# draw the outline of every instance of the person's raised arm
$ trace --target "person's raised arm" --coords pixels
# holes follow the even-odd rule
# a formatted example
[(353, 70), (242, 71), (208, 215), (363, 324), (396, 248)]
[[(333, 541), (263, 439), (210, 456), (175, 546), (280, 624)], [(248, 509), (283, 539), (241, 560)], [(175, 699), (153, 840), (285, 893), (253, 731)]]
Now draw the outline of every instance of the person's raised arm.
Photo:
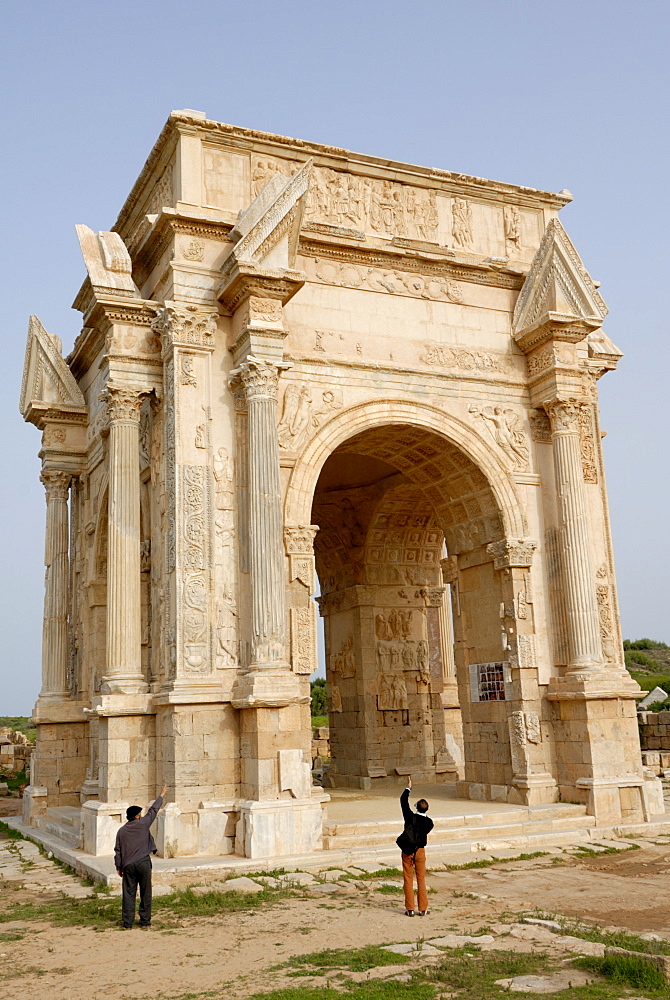
[(164, 798), (168, 790), (168, 786), (164, 784), (158, 797), (149, 808), (145, 816), (139, 821), (146, 826), (151, 826), (159, 810), (163, 803)]

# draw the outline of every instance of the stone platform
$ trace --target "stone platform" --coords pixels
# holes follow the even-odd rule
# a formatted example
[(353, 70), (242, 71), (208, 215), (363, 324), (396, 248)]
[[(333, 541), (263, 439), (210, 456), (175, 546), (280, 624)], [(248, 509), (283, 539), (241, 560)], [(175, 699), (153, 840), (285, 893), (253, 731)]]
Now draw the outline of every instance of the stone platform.
[[(584, 806), (567, 803), (531, 807), (458, 799), (452, 786), (437, 784), (417, 784), (412, 791), (412, 800), (424, 796), (430, 803), (429, 813), (435, 824), (429, 845), (429, 863), (431, 867), (447, 864), (461, 864), (500, 852), (528, 853), (599, 842), (604, 839), (670, 834), (670, 811), (644, 823), (599, 826)], [(289, 870), (320, 869), (362, 864), (398, 864), (398, 852), (395, 841), (402, 827), (396, 790), (384, 789), (364, 793), (353, 789), (333, 789), (324, 815), (324, 850), (302, 854), (250, 859), (233, 854), (153, 859), (154, 879), (157, 885), (166, 884), (176, 875), (226, 875), (284, 868)], [(29, 838), (41, 844), (55, 856), (81, 874), (115, 886), (117, 878), (111, 856), (93, 856), (74, 846), (71, 834), (75, 828), (75, 811), (53, 810), (54, 816), (47, 815), (41, 828), (26, 827), (19, 816), (6, 818), (5, 822)]]

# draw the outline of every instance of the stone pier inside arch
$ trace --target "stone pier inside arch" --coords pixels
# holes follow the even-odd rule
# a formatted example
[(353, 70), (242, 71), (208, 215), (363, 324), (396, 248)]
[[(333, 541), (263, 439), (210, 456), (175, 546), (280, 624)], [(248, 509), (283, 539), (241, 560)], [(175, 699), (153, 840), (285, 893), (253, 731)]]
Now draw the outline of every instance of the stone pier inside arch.
[(64, 359), (59, 338), (31, 317), (20, 401), (21, 413), (41, 432), (41, 478), (46, 494), (46, 567), (42, 685), (33, 713), (39, 733), (23, 820), (36, 834), (47, 829), (92, 855), (108, 854), (127, 804), (150, 801), (164, 781), (171, 789), (154, 834), (162, 855), (288, 856), (322, 850), (328, 790), (314, 786), (310, 771), (309, 678), (316, 668), (317, 613), (324, 616), (333, 754), (332, 787), (363, 793), (414, 778), (450, 786), (458, 797), (530, 809), (577, 802), (597, 827), (643, 822), (664, 811), (660, 783), (642, 770), (635, 712), (638, 688), (623, 665), (598, 409), (598, 381), (622, 356), (603, 329), (606, 306), (557, 216), (569, 196), (400, 163), (210, 121), (201, 113), (185, 111), (171, 114), (113, 227), (100, 233), (77, 225), (86, 274), (74, 303), (83, 324), (72, 351)]

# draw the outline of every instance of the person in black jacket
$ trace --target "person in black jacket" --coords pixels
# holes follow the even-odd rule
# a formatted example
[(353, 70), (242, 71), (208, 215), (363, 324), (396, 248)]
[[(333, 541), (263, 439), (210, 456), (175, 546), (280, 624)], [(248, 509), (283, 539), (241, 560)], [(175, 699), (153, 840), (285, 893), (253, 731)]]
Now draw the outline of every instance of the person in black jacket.
[(417, 813), (414, 813), (409, 805), (409, 797), (412, 785), (409, 775), (408, 786), (399, 797), (405, 824), (403, 832), (397, 839), (396, 843), (401, 848), (405, 904), (405, 915), (414, 917), (414, 872), (416, 875), (418, 903), (418, 916), (425, 916), (428, 912), (428, 898), (425, 877), (426, 870), (425, 849), (428, 835), (433, 828), (433, 822), (427, 815), (429, 805), (425, 799), (420, 799), (416, 804)]
[(151, 923), (152, 886), (151, 881), (152, 867), (150, 854), (157, 851), (150, 828), (162, 804), (168, 788), (164, 785), (159, 796), (149, 808), (145, 816), (141, 817), (142, 809), (138, 806), (131, 806), (126, 810), (127, 822), (117, 832), (114, 855), (116, 871), (122, 880), (122, 922), (124, 929), (131, 929), (135, 919), (135, 904), (138, 885), (140, 890), (140, 905), (139, 910), (140, 926), (146, 930)]

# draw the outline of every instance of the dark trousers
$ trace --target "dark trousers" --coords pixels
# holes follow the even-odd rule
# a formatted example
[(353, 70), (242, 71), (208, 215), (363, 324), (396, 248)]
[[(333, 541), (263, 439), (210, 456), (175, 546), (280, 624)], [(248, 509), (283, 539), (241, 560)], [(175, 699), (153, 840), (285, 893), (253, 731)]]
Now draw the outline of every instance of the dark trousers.
[(135, 904), (137, 889), (139, 885), (140, 895), (139, 916), (141, 926), (148, 926), (151, 922), (152, 886), (151, 878), (152, 870), (151, 858), (148, 856), (125, 866), (123, 870), (122, 887), (122, 922), (124, 927), (132, 927), (135, 917)]

